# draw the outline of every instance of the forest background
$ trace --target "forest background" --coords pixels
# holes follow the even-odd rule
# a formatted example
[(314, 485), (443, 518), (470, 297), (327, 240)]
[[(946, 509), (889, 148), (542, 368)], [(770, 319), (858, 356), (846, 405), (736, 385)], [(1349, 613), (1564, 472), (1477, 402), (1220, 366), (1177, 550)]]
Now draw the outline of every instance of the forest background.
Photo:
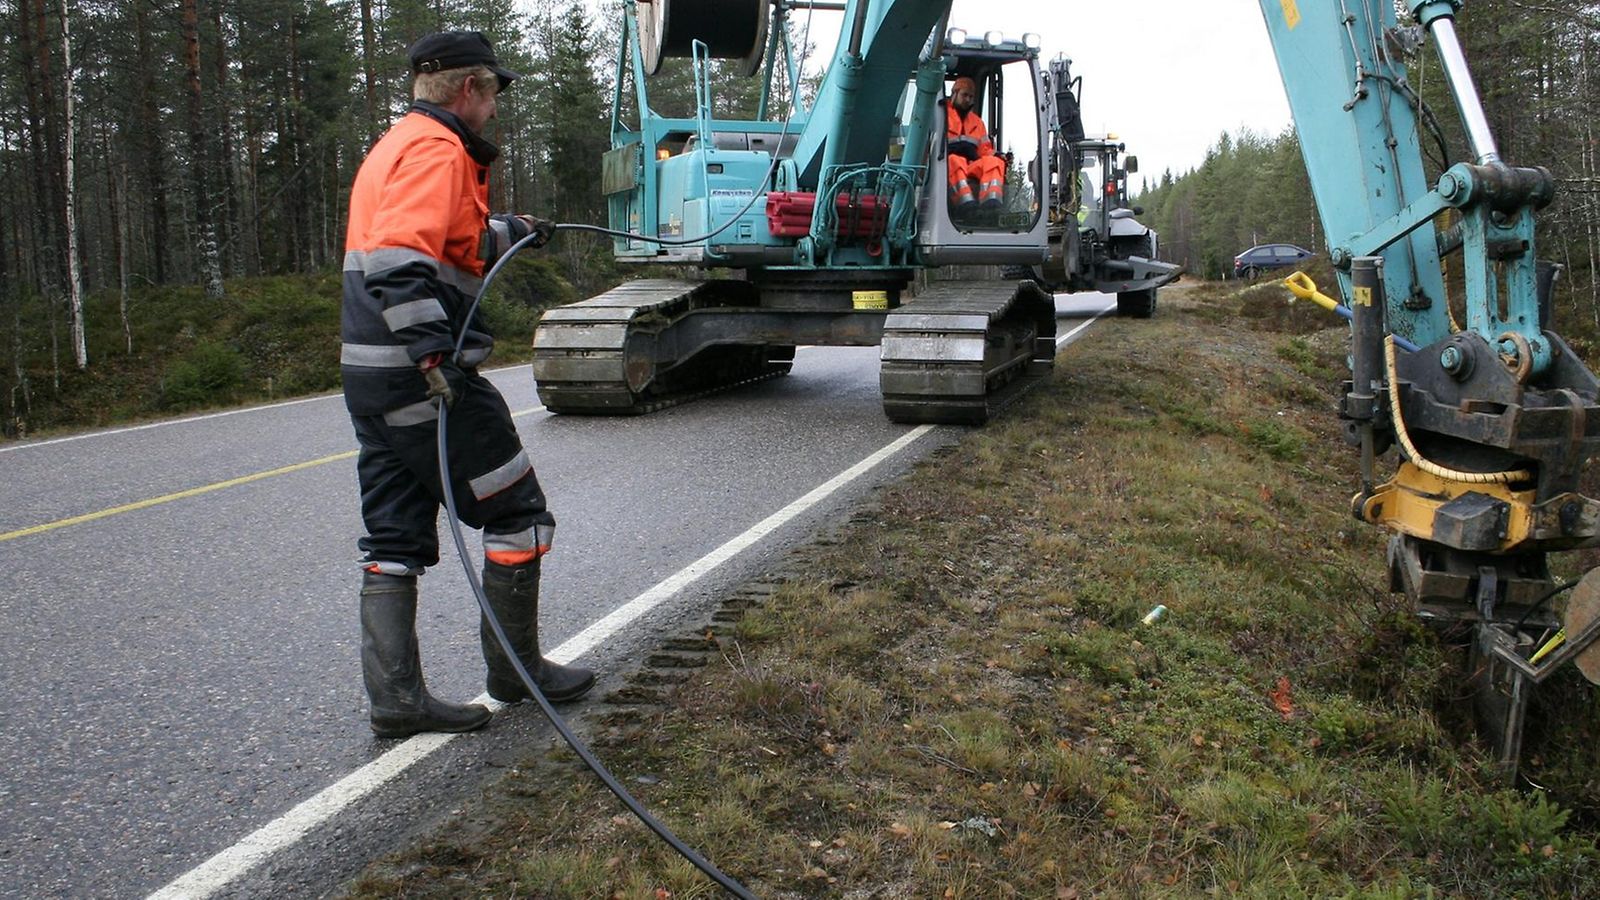
[[(479, 0), (8, 0), (0, 16), (6, 64), (0, 71), (0, 437), (337, 388), (337, 310), (347, 189), (366, 150), (410, 102), (405, 49), (422, 33), (456, 27), (486, 31), (505, 66), (530, 75), (502, 96), (492, 138), (504, 149), (491, 180), (491, 207), (566, 221), (601, 222), (598, 163), (607, 147), (620, 14), (597, 20), (582, 0), (536, 0), (524, 9)], [(1555, 302), (1558, 327), (1584, 341), (1600, 333), (1600, 168), (1600, 3), (1565, 0), (1475, 0), (1459, 25), (1505, 159), (1550, 167), (1559, 184), (1559, 199), (1540, 217), (1540, 255), (1565, 266)], [(1222, 134), (1201, 167), (1145, 176), (1139, 201), (1162, 236), (1163, 256), (1208, 279), (1230, 273), (1232, 256), (1257, 242), (1288, 241), (1321, 251), (1325, 245), (1293, 130), (1278, 135)], [(520, 258), (488, 309), (502, 335), (501, 361), (523, 354), (539, 310), (602, 290), (629, 274), (612, 262), (608, 244), (592, 236), (564, 234), (547, 253)], [(1436, 168), (1463, 157), (1465, 144), (1430, 50), (1413, 59), (1413, 78), (1442, 123), (1443, 148), (1428, 142)], [(679, 116), (693, 110), (688, 66), (673, 60), (650, 88), (658, 112)], [(760, 80), (718, 76), (714, 115), (749, 115), (757, 101)]]

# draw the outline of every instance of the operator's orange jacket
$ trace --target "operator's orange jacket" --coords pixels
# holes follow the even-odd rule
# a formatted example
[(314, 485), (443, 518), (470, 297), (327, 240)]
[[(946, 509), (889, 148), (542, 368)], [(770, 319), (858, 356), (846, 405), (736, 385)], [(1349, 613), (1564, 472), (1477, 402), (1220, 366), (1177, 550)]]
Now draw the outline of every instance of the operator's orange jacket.
[(953, 104), (947, 103), (946, 153), (949, 182), (954, 189), (967, 179), (976, 177), (982, 185), (1004, 185), (1005, 162), (997, 155), (981, 118), (974, 112), (960, 113)]
[(460, 366), (472, 370), (489, 356), (494, 342), (478, 315), (465, 319), (480, 286), (486, 263), (529, 232), (527, 225), (512, 215), (488, 215), (488, 168), (499, 151), (448, 111), (420, 101), (374, 145), (358, 172), (351, 193), (343, 277), (341, 369), (348, 409), (355, 415), (391, 414), (402, 409), (419, 410), (426, 398), (426, 384), (416, 365), (428, 355), (452, 352), (458, 335), (465, 331)]
[[(995, 152), (992, 142), (988, 138), (986, 127), (978, 115), (970, 111), (964, 114), (957, 110), (954, 104), (947, 103), (947, 150), (968, 159), (993, 156)], [(964, 152), (962, 147), (971, 147), (970, 152)]]

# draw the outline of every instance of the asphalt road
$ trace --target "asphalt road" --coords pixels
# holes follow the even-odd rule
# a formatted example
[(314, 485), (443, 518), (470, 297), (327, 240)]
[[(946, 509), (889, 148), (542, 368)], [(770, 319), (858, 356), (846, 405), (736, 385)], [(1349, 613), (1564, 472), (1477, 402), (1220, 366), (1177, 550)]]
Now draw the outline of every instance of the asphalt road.
[[(321, 895), (437, 821), (534, 742), (551, 739), (530, 706), (504, 711), (488, 730), (434, 748), (425, 742), (375, 741), (367, 728), (356, 617), (358, 510), (353, 435), (339, 396), (0, 448), (0, 862), (0, 896), (145, 896), (188, 874), (178, 893), (241, 896)], [(754, 577), (869, 491), (962, 432), (891, 424), (880, 413), (876, 348), (802, 348), (791, 375), (643, 418), (594, 419), (553, 416), (540, 409), (526, 365), (490, 374), (507, 398), (559, 522), (555, 552), (546, 563), (541, 623), (546, 648), (557, 647), (637, 597), (658, 606), (609, 636), (584, 638), (582, 659), (616, 682), (657, 635), (709, 610), (721, 591)], [(424, 667), (434, 693), (459, 701), (483, 690), (475, 610), (447, 531), (445, 559), (425, 577), (419, 618)], [(801, 511), (773, 516), (901, 438), (906, 444)], [(423, 761), (335, 803), (328, 795), (410, 751)], [(1102, 294), (1058, 298), (1062, 335), (1107, 306)]]

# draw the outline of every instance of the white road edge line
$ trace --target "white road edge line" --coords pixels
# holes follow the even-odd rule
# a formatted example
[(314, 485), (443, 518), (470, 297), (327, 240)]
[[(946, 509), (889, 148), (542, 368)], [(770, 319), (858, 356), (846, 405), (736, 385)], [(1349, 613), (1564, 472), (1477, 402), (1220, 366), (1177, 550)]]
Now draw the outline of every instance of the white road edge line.
[[(149, 896), (149, 900), (196, 900), (208, 897), (295, 842), (352, 803), (368, 795), (459, 735), (431, 733), (413, 736), (176, 879)], [(935, 428), (931, 425), (918, 426), (630, 601), (549, 652), (548, 657), (561, 664), (577, 659), (678, 593), (872, 469)], [(1056, 340), (1057, 348), (1066, 343), (1116, 307), (1112, 305)], [(484, 694), (474, 700), (498, 709), (500, 705)]]
[(1056, 347), (1059, 348), (1070, 341), (1100, 318), (1116, 310), (1117, 306), (1112, 304), (1060, 337), (1056, 341)]
[(100, 431), (96, 431), (45, 440), (18, 443), (0, 446), (0, 453), (44, 447), (99, 437), (104, 437), (215, 419), (249, 413), (276, 409), (340, 397), (342, 393), (303, 398), (264, 405), (161, 421)]
[[(325, 789), (150, 895), (150, 900), (188, 900), (210, 896), (284, 848), (292, 844), (350, 804), (371, 793), (458, 736), (432, 733), (414, 736)], [(582, 655), (786, 523), (800, 515), (935, 428), (931, 425), (918, 426), (660, 583), (551, 651), (547, 656), (558, 662), (568, 662)], [(487, 701), (486, 693), (474, 702)]]

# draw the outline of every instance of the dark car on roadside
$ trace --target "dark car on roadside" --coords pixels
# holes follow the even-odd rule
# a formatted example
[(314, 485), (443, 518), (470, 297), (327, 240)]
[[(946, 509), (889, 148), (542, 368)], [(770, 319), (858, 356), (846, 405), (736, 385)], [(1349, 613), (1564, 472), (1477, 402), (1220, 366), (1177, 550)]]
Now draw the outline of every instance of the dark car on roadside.
[(1264, 271), (1298, 265), (1302, 261), (1313, 256), (1313, 252), (1293, 244), (1281, 243), (1271, 243), (1254, 246), (1234, 257), (1233, 275), (1239, 278), (1253, 278)]

